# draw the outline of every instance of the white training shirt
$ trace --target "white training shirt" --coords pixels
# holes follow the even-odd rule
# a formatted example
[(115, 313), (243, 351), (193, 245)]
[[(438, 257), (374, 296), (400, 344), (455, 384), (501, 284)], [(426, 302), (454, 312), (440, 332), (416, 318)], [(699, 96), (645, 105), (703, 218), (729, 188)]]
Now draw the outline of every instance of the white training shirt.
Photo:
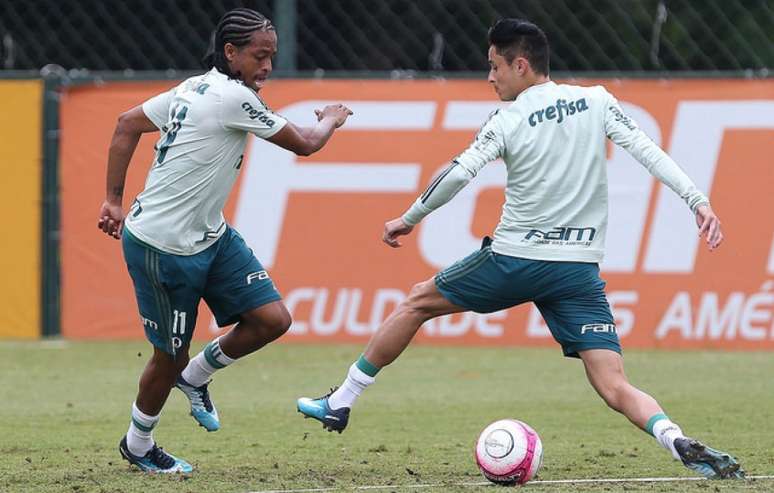
[(253, 90), (213, 68), (205, 74), (187, 79), (171, 90), (151, 98), (142, 105), (144, 113), (162, 132), (156, 147), (156, 157), (147, 178), (144, 190), (138, 195), (125, 221), (125, 227), (138, 239), (164, 252), (180, 255), (191, 255), (201, 252), (216, 241), (227, 230), (222, 210), (240, 170), (248, 132), (265, 139), (273, 136), (287, 123), (285, 119), (271, 112)]
[(458, 156), (444, 172), (437, 177), (404, 215), (402, 220), (411, 225), (416, 224), (428, 213), (447, 202), (489, 162), (501, 157), (507, 169), (506, 198), (500, 221), (494, 233), (492, 248), (497, 253), (536, 260), (598, 262), (603, 259), (608, 210), (606, 143), (607, 138), (625, 149), (651, 173), (680, 196), (694, 212), (697, 206), (708, 201), (676, 163), (626, 116), (615, 98), (601, 86), (587, 87), (559, 84), (549, 81), (531, 87), (522, 92), (512, 104), (491, 114), (468, 149)]

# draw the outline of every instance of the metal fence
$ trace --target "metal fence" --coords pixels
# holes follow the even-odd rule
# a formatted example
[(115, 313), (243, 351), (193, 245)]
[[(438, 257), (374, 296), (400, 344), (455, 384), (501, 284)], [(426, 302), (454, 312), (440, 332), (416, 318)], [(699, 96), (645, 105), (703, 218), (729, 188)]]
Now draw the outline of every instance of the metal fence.
[(774, 0), (0, 0), (0, 69), (38, 69), (50, 63), (69, 69), (109, 70), (196, 70), (219, 15), (232, 8), (244, 5), (258, 10), (272, 18), (279, 32), (278, 69), (291, 72), (304, 71), (393, 71), (404, 74), (427, 71), (454, 74), (486, 70), (486, 30), (499, 16), (527, 17), (544, 28), (552, 46), (552, 69), (563, 71), (651, 72), (656, 71), (736, 71), (764, 77), (774, 65)]

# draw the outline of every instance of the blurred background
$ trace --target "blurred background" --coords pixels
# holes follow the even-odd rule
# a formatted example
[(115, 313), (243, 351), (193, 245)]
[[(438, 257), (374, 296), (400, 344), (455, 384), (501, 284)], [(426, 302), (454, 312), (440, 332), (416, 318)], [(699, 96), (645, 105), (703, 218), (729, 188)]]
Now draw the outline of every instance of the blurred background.
[(281, 42), (275, 69), (291, 74), (311, 72), (318, 76), (358, 72), (389, 72), (401, 78), (433, 72), (446, 76), (463, 76), (486, 69), (486, 31), (499, 17), (519, 17), (532, 20), (545, 30), (553, 48), (552, 69), (564, 72), (595, 72), (643, 74), (664, 71), (730, 72), (737, 76), (766, 76), (774, 63), (771, 47), (774, 28), (774, 4), (767, 0), (398, 0), (212, 0), (108, 0), (3, 0), (0, 33), (2, 40), (2, 68), (9, 70), (37, 70), (49, 64), (93, 71), (197, 70), (211, 33), (224, 11), (248, 5), (273, 19)]
[[(341, 100), (356, 108), (355, 115), (325, 150), (309, 158), (296, 158), (263, 142), (251, 141), (246, 168), (226, 209), (228, 219), (240, 230), (275, 278), (297, 322), (286, 340), (363, 342), (412, 285), (473, 250), (498, 221), (504, 178), (502, 167), (495, 165), (451, 205), (422, 225), (401, 252), (389, 251), (378, 242), (383, 221), (401, 214), (443, 164), (464, 149), (489, 112), (500, 105), (486, 83), (486, 30), (500, 17), (525, 17), (543, 27), (551, 43), (551, 74), (556, 81), (606, 85), (654, 140), (667, 149), (709, 195), (728, 229), (728, 243), (711, 257), (696, 238), (688, 209), (622, 151), (610, 149), (611, 226), (604, 272), (624, 344), (642, 347), (774, 348), (774, 175), (772, 169), (774, 114), (774, 2), (765, 0), (0, 0), (0, 163), (3, 172), (0, 199), (5, 220), (1, 242), (0, 338), (142, 338), (132, 290), (118, 246), (94, 228), (103, 193), (107, 150), (117, 115), (202, 70), (200, 62), (219, 17), (233, 7), (255, 8), (273, 20), (280, 40), (273, 81), (261, 94), (273, 109), (301, 124), (311, 121), (313, 108)], [(488, 316), (461, 315), (428, 325), (419, 339), (433, 344), (552, 345), (536, 311), (524, 307)], [(142, 139), (128, 176), (126, 206), (140, 189), (152, 159), (153, 135)], [(197, 331), (203, 341), (218, 331), (203, 305)], [(348, 226), (332, 235), (323, 225), (332, 216)], [(332, 236), (325, 245), (310, 243), (308, 238)]]

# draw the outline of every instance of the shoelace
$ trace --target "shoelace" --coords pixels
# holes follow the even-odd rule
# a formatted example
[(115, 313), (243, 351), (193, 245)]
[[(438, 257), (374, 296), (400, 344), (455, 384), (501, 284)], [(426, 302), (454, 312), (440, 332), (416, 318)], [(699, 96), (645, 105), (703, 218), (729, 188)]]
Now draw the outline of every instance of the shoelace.
[(320, 400), (325, 399), (329, 397), (340, 387), (336, 386), (333, 386), (335, 387), (331, 387), (328, 393), (322, 396), (315, 399), (313, 400)]
[(192, 405), (192, 407), (204, 407), (208, 412), (212, 412), (214, 408), (211, 401), (208, 390), (208, 386), (209, 382), (208, 382), (199, 387), (189, 387), (193, 391), (190, 396)]
[(163, 451), (163, 448), (154, 445), (152, 449), (148, 452), (148, 457), (153, 464), (163, 469), (169, 469), (174, 466), (176, 462), (174, 458), (170, 455)]
[(200, 397), (203, 405), (208, 412), (213, 412), (213, 407), (208, 390), (208, 382), (203, 385), (196, 390), (201, 394)]

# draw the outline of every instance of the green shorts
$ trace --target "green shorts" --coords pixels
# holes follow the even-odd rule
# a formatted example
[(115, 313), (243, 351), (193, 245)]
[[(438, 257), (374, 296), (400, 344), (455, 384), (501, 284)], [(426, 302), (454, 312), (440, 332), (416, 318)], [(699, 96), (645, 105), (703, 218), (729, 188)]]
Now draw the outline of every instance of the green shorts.
[(242, 313), (281, 299), (280, 295), (269, 275), (238, 233), (229, 226), (226, 232), (212, 245), (203, 251), (191, 256), (174, 255), (160, 251), (142, 242), (125, 229), (122, 238), (124, 257), (134, 284), (140, 316), (148, 340), (156, 347), (172, 355), (190, 343), (196, 323), (199, 303), (204, 298), (220, 327), (238, 322)]
[(598, 265), (594, 263), (545, 261), (520, 258), (499, 254), (492, 251), (489, 240), (485, 239), (482, 249), (457, 262), (436, 275), (435, 284), (442, 295), (452, 303), (477, 313), (487, 313), (502, 310), (527, 302), (534, 302), (545, 320), (555, 340), (561, 345), (565, 356), (577, 357), (580, 351), (592, 349), (608, 349), (621, 353), (621, 348), (612, 314), (604, 292), (605, 282), (600, 278)]

